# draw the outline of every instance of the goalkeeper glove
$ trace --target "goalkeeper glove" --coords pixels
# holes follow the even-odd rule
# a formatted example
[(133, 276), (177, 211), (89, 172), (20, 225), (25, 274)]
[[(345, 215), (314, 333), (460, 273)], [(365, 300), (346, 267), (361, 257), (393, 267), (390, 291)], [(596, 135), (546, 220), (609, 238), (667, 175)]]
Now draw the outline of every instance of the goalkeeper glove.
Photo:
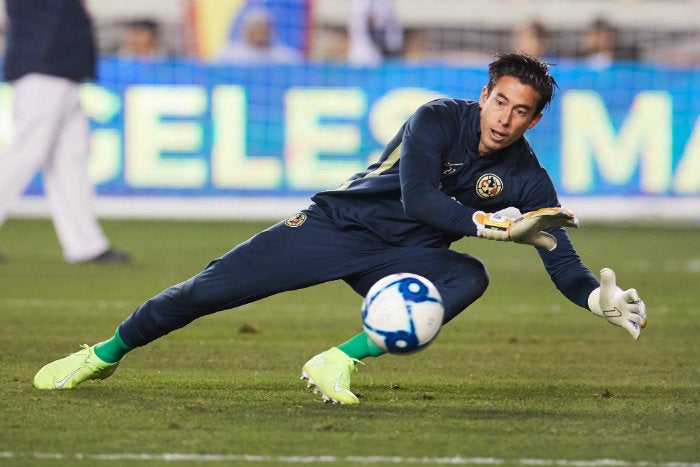
[(554, 236), (542, 230), (557, 226), (578, 227), (578, 221), (572, 212), (563, 208), (554, 207), (550, 208), (544, 208), (524, 214), (517, 218), (511, 218), (498, 214), (476, 211), (471, 217), (477, 228), (477, 236), (493, 240), (506, 241), (512, 241), (517, 243), (528, 244), (551, 251), (555, 249), (558, 244)]
[(636, 341), (639, 337), (640, 333), (647, 323), (645, 305), (634, 288), (624, 291), (617, 286), (615, 274), (611, 269), (605, 268), (600, 271), (601, 278), (599, 287), (592, 291), (588, 298), (589, 309), (596, 315), (604, 318), (610, 323), (623, 328), (629, 332)]

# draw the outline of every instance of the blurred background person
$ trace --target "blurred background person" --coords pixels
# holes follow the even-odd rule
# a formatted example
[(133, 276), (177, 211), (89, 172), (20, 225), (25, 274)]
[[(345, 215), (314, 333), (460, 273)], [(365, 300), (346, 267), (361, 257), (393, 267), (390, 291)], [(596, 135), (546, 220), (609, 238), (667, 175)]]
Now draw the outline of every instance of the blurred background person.
[(303, 57), (299, 50), (277, 41), (275, 37), (274, 25), (271, 14), (265, 8), (256, 8), (248, 11), (243, 18), (239, 36), (233, 40), (226, 42), (215, 58), (218, 63), (286, 63), (290, 64), (300, 62)]
[(543, 23), (535, 20), (526, 23), (520, 24), (514, 28), (512, 39), (512, 47), (514, 51), (523, 52), (534, 57), (545, 58), (549, 56), (548, 44), (549, 36), (548, 32)]
[(315, 32), (316, 38), (312, 52), (312, 58), (320, 62), (337, 63), (346, 63), (348, 59), (348, 36), (347, 29), (343, 26), (335, 26), (333, 27), (325, 27)]
[(430, 53), (428, 52), (425, 35), (423, 31), (417, 28), (409, 29), (404, 31), (404, 43), (402, 53), (402, 58), (407, 62), (423, 62), (431, 59)]
[(403, 27), (396, 12), (393, 0), (353, 0), (348, 24), (349, 44), (348, 60), (351, 64), (361, 66), (373, 66), (381, 63), (388, 58), (396, 58), (401, 56), (403, 49)]
[(161, 45), (160, 28), (158, 22), (152, 19), (134, 19), (124, 23), (121, 35), (121, 41), (118, 53), (122, 58), (162, 58), (168, 55)]
[(581, 45), (581, 49), (579, 53), (579, 58), (593, 66), (602, 68), (610, 66), (617, 58), (616, 50), (617, 44), (617, 31), (612, 24), (602, 18), (598, 18), (588, 25), (583, 34)]
[(91, 20), (81, 0), (5, 0), (7, 22), (4, 64), (4, 79), (12, 84), (14, 91), (13, 115), (14, 137), (11, 146), (0, 155), (0, 225), (4, 222), (13, 204), (19, 199), (38, 171), (42, 171), (45, 194), (65, 260), (72, 263), (89, 262), (125, 263), (129, 259), (127, 253), (112, 249), (98, 222), (93, 208), (95, 193), (88, 176), (89, 124), (80, 102), (80, 82), (95, 79), (96, 53)]

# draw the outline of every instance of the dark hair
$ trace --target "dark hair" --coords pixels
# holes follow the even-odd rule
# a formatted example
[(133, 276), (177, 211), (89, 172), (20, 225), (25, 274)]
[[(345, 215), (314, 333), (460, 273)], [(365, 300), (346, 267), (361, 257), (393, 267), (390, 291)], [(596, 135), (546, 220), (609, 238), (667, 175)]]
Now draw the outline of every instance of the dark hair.
[(136, 29), (145, 30), (155, 35), (158, 35), (160, 27), (158, 21), (148, 18), (144, 18), (142, 19), (134, 19), (126, 21), (124, 24), (127, 28), (131, 28)]
[(520, 82), (533, 88), (539, 93), (540, 97), (535, 113), (538, 114), (549, 105), (553, 98), (557, 84), (555, 80), (551, 75), (549, 69), (549, 64), (542, 60), (521, 52), (510, 52), (508, 53), (500, 53), (495, 55), (496, 59), (489, 64), (488, 71), (489, 79), (487, 87), (489, 93), (491, 92), (500, 78), (504, 76), (511, 76), (517, 78)]
[(598, 32), (603, 32), (611, 34), (616, 34), (616, 28), (609, 22), (603, 18), (597, 18), (591, 22), (587, 29)]

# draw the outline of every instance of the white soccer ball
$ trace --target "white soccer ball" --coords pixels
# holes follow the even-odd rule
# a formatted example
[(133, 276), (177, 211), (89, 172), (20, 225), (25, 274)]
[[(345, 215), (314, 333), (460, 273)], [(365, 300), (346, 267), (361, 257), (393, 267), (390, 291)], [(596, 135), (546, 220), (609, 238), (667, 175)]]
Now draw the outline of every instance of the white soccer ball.
[(414, 352), (424, 348), (434, 340), (441, 328), (444, 312), (441, 296), (432, 282), (421, 276), (409, 273), (399, 273), (387, 276), (375, 283), (368, 292), (363, 302), (362, 311), (363, 328), (372, 341), (378, 346), (389, 353), (400, 354)]

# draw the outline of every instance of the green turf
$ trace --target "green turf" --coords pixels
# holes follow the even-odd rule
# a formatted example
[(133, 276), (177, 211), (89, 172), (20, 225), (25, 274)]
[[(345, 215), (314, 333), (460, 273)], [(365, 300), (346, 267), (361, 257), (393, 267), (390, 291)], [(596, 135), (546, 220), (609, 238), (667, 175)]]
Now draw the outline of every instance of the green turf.
[[(31, 379), (40, 365), (110, 336), (118, 324), (143, 300), (199, 271), (208, 261), (267, 225), (258, 223), (113, 221), (103, 223), (114, 244), (133, 253), (134, 264), (119, 266), (64, 264), (49, 221), (10, 219), (0, 230), (0, 250), (7, 256), (0, 268), (0, 416), (0, 466), (94, 465), (101, 466), (224, 465), (338, 465), (443, 464), (556, 465), (556, 461), (618, 460), (633, 465), (700, 464), (700, 229), (691, 225), (684, 228), (588, 225), (570, 233), (584, 262), (595, 272), (604, 266), (615, 268), (621, 287), (637, 287), (648, 305), (649, 325), (636, 344), (625, 332), (572, 305), (555, 290), (531, 247), (474, 239), (462, 240), (454, 248), (473, 253), (485, 260), (493, 281), (485, 296), (443, 330), (435, 345), (416, 355), (372, 358), (354, 374), (352, 387), (362, 399), (358, 407), (323, 404), (298, 381), (301, 365), (310, 357), (358, 331), (360, 299), (340, 282), (275, 296), (244, 307), (205, 318), (128, 355), (113, 377), (68, 391), (44, 392), (32, 388)], [(190, 460), (165, 457), (169, 454), (196, 455)], [(152, 456), (148, 458), (126, 458), (130, 454)]]

